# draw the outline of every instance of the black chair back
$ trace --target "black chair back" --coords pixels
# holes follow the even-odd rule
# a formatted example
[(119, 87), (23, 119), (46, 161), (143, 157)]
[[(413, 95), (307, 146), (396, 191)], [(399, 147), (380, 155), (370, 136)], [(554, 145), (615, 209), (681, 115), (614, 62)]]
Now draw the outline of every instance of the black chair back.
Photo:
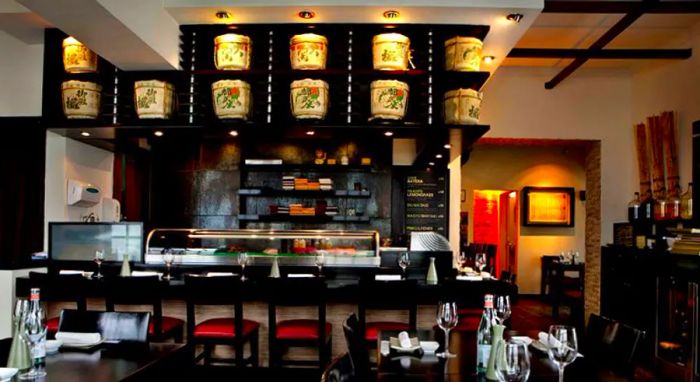
[(338, 382), (361, 381), (352, 375), (352, 367), (349, 354), (345, 353), (332, 361), (325, 369), (321, 376), (321, 382)]
[(148, 332), (150, 317), (150, 313), (146, 312), (107, 312), (89, 311), (63, 310), (60, 315), (59, 332), (100, 333), (104, 341), (121, 341), (140, 342), (144, 343), (148, 341)]
[(243, 283), (237, 276), (223, 276), (209, 277), (201, 275), (192, 275), (186, 274), (184, 278), (186, 292), (187, 328), (188, 338), (192, 338), (196, 324), (195, 309), (197, 305), (225, 305), (233, 307), (232, 311), (236, 333), (243, 333), (243, 305), (242, 301), (243, 291)]
[(645, 332), (611, 319), (593, 314), (591, 313), (586, 331), (584, 346), (587, 357), (590, 355), (591, 359), (591, 364), (600, 370), (609, 370), (622, 375), (629, 376), (633, 375), (636, 358), (642, 342), (645, 336)]
[(152, 306), (153, 333), (158, 334), (162, 332), (162, 305), (159, 292), (161, 286), (160, 281), (158, 276), (145, 276), (143, 277), (108, 277), (106, 280), (106, 294), (105, 299), (106, 309), (109, 313), (115, 311), (115, 305), (148, 305)]
[(358, 381), (366, 381), (370, 380), (371, 373), (369, 353), (367, 349), (363, 332), (361, 330), (359, 321), (355, 313), (351, 313), (346, 319), (343, 325), (343, 329), (349, 356), (350, 358), (353, 369), (353, 373)]
[(37, 272), (29, 272), (30, 287), (40, 289), (40, 296), (41, 300), (49, 302), (67, 302), (76, 304), (76, 309), (82, 311), (86, 310), (86, 291), (88, 290), (87, 281), (82, 275), (65, 275), (49, 274)]
[(412, 331), (416, 329), (417, 315), (417, 309), (416, 294), (418, 289), (416, 280), (379, 281), (373, 278), (365, 277), (360, 280), (359, 287), (359, 297), (358, 310), (361, 332), (366, 323), (366, 314), (368, 310), (400, 310), (408, 312), (409, 320), (409, 327)]

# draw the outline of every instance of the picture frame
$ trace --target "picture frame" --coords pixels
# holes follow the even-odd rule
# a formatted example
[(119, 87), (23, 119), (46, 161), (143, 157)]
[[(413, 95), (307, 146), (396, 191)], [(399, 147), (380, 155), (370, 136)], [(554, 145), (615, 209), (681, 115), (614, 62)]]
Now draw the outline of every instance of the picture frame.
[(528, 227), (574, 227), (575, 209), (575, 189), (572, 187), (536, 187), (528, 186), (523, 188), (521, 193), (522, 203), (522, 225)]

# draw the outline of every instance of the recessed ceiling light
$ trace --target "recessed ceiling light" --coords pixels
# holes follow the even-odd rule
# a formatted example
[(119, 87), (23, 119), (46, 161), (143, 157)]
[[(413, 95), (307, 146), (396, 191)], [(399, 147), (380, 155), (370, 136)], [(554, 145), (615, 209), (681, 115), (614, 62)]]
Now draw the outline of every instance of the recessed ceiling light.
[(232, 18), (232, 14), (227, 11), (219, 11), (215, 13), (216, 18), (220, 19), (221, 20), (227, 20)]
[(430, 166), (434, 166), (435, 164), (435, 162), (429, 162), (428, 165)]
[(84, 137), (89, 137), (91, 134), (89, 132), (83, 131), (82, 130), (81, 135)]
[(313, 136), (315, 133), (315, 131), (311, 130), (310, 130), (306, 132), (306, 135)]
[(230, 135), (234, 137), (238, 136), (238, 132), (236, 130), (232, 130), (229, 132), (229, 136)]
[(435, 158), (440, 159), (444, 156), (441, 154), (437, 154), (436, 153)]
[(451, 144), (445, 144), (443, 147), (446, 149), (450, 149), (451, 148)]
[(310, 10), (303, 10), (299, 12), (298, 11), (298, 16), (303, 19), (313, 19), (315, 16), (315, 12), (314, 12)]
[(154, 132), (154, 135), (158, 137), (160, 137), (164, 135), (164, 133), (162, 131), (158, 130)]
[(383, 17), (386, 19), (396, 19), (400, 17), (400, 12), (396, 10), (387, 10), (383, 12)]
[(506, 19), (513, 22), (518, 23), (523, 19), (524, 15), (519, 13), (513, 13), (506, 16)]
[(482, 59), (485, 64), (491, 64), (495, 58), (496, 57), (492, 56), (488, 55), (490, 56), (484, 56), (483, 59)]
[(386, 131), (384, 134), (385, 136), (390, 137), (394, 135), (395, 134), (391, 131)]

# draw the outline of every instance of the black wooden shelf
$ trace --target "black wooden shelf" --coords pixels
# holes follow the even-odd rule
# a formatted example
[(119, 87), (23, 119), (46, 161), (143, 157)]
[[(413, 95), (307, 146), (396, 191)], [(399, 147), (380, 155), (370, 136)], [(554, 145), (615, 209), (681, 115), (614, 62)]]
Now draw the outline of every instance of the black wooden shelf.
[(269, 188), (243, 188), (238, 190), (239, 196), (254, 197), (281, 197), (304, 198), (367, 198), (371, 197), (371, 191), (340, 190), (284, 190)]
[(241, 169), (245, 171), (252, 172), (256, 171), (261, 172), (317, 172), (321, 173), (348, 172), (373, 172), (374, 170), (373, 166), (369, 165), (359, 165), (355, 164), (351, 165), (343, 165), (339, 164), (333, 165), (301, 164), (297, 164), (287, 163), (289, 164), (273, 165), (256, 165), (242, 164)]
[(246, 214), (244, 215), (239, 215), (238, 218), (239, 222), (283, 222), (316, 224), (335, 223), (370, 223), (370, 218), (366, 216), (328, 216), (322, 215), (304, 216), (280, 214), (270, 215), (256, 215)]

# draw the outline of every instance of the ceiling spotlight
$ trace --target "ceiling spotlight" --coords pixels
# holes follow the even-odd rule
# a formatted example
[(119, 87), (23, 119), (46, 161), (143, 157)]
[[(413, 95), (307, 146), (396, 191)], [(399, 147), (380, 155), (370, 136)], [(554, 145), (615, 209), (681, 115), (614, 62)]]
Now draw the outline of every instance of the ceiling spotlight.
[(229, 135), (234, 137), (238, 136), (238, 132), (235, 130), (231, 130), (229, 133)]
[(232, 14), (226, 11), (219, 11), (215, 13), (216, 18), (222, 20), (228, 20), (232, 18)]
[(428, 165), (430, 166), (434, 166), (435, 164), (435, 162), (429, 162)]
[(310, 130), (306, 132), (306, 135), (313, 136), (315, 133), (315, 131), (311, 130)]
[(449, 144), (445, 144), (443, 147), (446, 149), (450, 149), (452, 147), (451, 144), (447, 143)]
[(435, 157), (436, 159), (440, 159), (444, 156), (441, 154), (436, 154)]
[(158, 137), (160, 137), (164, 135), (164, 133), (162, 131), (158, 130), (154, 132), (154, 135)]
[(387, 131), (383, 134), (388, 137), (394, 136), (392, 135), (395, 134), (391, 131)]
[(91, 134), (89, 132), (83, 131), (82, 130), (81, 135), (84, 137), (89, 137)]
[(485, 64), (491, 64), (494, 60), (495, 58), (496, 57), (488, 55), (490, 56), (484, 56), (483, 59), (482, 59)]
[(513, 22), (518, 23), (523, 19), (524, 15), (519, 13), (513, 13), (506, 16), (506, 19)]
[(396, 19), (400, 17), (400, 12), (396, 10), (387, 10), (383, 12), (383, 17), (386, 19)]
[(313, 19), (315, 16), (315, 12), (314, 12), (310, 10), (303, 10), (299, 12), (298, 11), (298, 16), (303, 19)]

